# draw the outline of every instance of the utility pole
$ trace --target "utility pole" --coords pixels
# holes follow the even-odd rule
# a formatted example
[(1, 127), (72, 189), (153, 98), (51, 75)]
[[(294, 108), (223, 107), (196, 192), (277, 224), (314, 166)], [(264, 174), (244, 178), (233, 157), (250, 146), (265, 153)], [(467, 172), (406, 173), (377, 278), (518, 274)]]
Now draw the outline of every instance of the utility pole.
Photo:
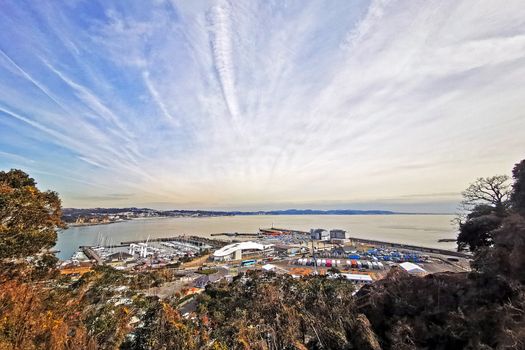
[(314, 241), (311, 237), (312, 247), (312, 254), (314, 262), (314, 266), (315, 274), (318, 275), (317, 260), (314, 245)]

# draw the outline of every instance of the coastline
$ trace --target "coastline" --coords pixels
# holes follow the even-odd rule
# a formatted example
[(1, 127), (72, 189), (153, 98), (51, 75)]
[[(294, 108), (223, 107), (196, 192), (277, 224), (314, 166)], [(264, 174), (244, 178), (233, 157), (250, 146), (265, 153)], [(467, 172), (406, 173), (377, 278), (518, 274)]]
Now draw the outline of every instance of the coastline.
[(422, 216), (434, 215), (439, 216), (443, 215), (446, 216), (454, 215), (454, 213), (415, 213), (394, 212), (390, 213), (367, 213), (345, 214), (336, 214), (332, 213), (318, 214), (305, 213), (301, 214), (290, 214), (286, 213), (272, 214), (243, 214), (221, 215), (193, 216), (161, 216), (141, 217), (125, 219), (115, 221), (95, 223), (67, 223), (67, 228), (80, 227), (85, 227), (105, 225), (128, 222), (138, 220), (147, 220), (170, 219), (176, 218), (191, 219), (220, 218), (218, 217), (239, 217), (262, 216), (306, 216), (304, 217), (313, 216), (335, 216), (339, 217), (348, 216), (415, 216), (423, 215)]

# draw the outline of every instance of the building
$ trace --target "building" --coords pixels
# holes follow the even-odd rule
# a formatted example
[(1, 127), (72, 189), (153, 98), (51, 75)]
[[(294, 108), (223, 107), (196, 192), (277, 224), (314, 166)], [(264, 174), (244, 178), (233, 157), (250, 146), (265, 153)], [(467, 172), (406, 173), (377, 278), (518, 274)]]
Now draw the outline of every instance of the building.
[(310, 234), (312, 240), (316, 240), (327, 241), (330, 239), (330, 235), (328, 231), (323, 229), (311, 229)]
[(399, 264), (399, 266), (409, 273), (412, 274), (421, 274), (419, 275), (427, 274), (427, 271), (419, 266), (419, 265), (409, 262), (406, 262)]
[(341, 244), (345, 244), (347, 241), (347, 233), (345, 230), (337, 229), (334, 229), (330, 230), (330, 241), (333, 243)]
[(298, 246), (296, 245), (276, 244), (273, 248), (275, 253), (280, 256), (294, 256), (297, 254), (305, 253), (309, 250), (305, 247)]
[(115, 253), (108, 255), (106, 259), (108, 261), (121, 261), (130, 260), (134, 259), (134, 256), (126, 252), (115, 252)]
[(273, 244), (263, 244), (251, 241), (246, 241), (248, 242), (243, 242), (231, 244), (223, 247), (215, 251), (213, 255), (214, 260), (218, 261), (241, 260), (247, 257), (262, 256), (266, 256), (273, 253)]
[(342, 276), (348, 280), (352, 281), (352, 282), (368, 284), (373, 282), (373, 280), (371, 276), (366, 274), (341, 274), (341, 276)]
[(345, 230), (337, 229), (333, 229), (331, 230), (330, 231), (330, 239), (347, 239), (347, 233)]
[(229, 282), (231, 282), (232, 276), (230, 275), (228, 270), (224, 268), (219, 268), (216, 273), (215, 273), (208, 275), (203, 275), (194, 280), (193, 285), (197, 288), (205, 288), (208, 284), (213, 283), (220, 281), (224, 279), (228, 281)]

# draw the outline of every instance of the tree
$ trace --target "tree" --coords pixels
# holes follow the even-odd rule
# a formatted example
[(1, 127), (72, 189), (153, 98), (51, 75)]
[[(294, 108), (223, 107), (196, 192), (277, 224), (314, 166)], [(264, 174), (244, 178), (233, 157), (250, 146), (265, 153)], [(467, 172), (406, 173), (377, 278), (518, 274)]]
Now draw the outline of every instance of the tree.
[(474, 251), (481, 247), (491, 246), (493, 243), (493, 231), (500, 227), (504, 217), (508, 214), (510, 203), (509, 199), (512, 191), (509, 181), (509, 177), (504, 174), (485, 178), (479, 178), (473, 183), (468, 186), (466, 190), (462, 192), (463, 198), (462, 207), (470, 211), (466, 216), (460, 215), (458, 219), (459, 229), (457, 241), (459, 251), (468, 249)]
[(35, 180), (21, 170), (14, 169), (8, 172), (0, 171), (0, 259), (25, 257), (33, 255), (44, 249), (48, 249), (55, 245), (57, 228), (65, 226), (61, 219), (61, 202), (56, 192), (50, 191), (40, 191), (36, 186)]
[(458, 251), (463, 251), (468, 248), (471, 252), (481, 247), (491, 246), (493, 243), (493, 231), (499, 228), (503, 220), (503, 216), (496, 215), (494, 208), (488, 205), (477, 205), (471, 213), (468, 214), (465, 221), (460, 221), (459, 226), (459, 232), (457, 240), (458, 247)]
[(511, 200), (512, 206), (516, 211), (525, 213), (525, 159), (515, 165), (512, 172), (514, 181), (513, 187), (513, 191), (511, 195)]
[(502, 275), (508, 278), (525, 284), (525, 271), (522, 266), (525, 266), (525, 217), (514, 213), (505, 218), (498, 229), (494, 231), (493, 236), (494, 243), (492, 247), (482, 249), (476, 254), (472, 265), (476, 270), (485, 272), (492, 276), (497, 275)]
[(466, 190), (462, 192), (463, 199), (462, 204), (467, 208), (472, 208), (483, 204), (493, 206), (498, 211), (503, 211), (509, 207), (509, 199), (511, 192), (511, 187), (509, 181), (509, 177), (506, 175), (498, 175), (484, 178), (479, 178), (473, 183), (468, 186)]

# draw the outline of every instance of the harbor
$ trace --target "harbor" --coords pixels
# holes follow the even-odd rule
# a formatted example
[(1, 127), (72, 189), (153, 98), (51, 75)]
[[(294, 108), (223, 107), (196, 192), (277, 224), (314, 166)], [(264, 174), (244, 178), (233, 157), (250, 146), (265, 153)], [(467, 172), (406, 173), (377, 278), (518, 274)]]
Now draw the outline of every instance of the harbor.
[[(139, 271), (146, 269), (175, 268), (182, 271), (198, 269), (204, 266), (226, 267), (235, 274), (248, 269), (258, 269), (273, 270), (295, 276), (314, 274), (324, 274), (332, 270), (351, 274), (366, 275), (373, 280), (382, 278), (391, 267), (407, 263), (421, 273), (445, 271), (467, 271), (470, 255), (447, 250), (351, 237), (342, 229), (313, 229), (309, 231), (271, 227), (261, 229), (253, 233), (225, 233), (211, 234), (210, 238), (193, 235), (170, 235), (142, 240), (128, 240), (109, 245), (81, 246), (71, 259), (62, 262), (63, 274), (69, 271), (74, 275), (80, 267), (103, 265), (108, 265), (120, 270)], [(113, 241), (100, 237), (101, 242)]]

